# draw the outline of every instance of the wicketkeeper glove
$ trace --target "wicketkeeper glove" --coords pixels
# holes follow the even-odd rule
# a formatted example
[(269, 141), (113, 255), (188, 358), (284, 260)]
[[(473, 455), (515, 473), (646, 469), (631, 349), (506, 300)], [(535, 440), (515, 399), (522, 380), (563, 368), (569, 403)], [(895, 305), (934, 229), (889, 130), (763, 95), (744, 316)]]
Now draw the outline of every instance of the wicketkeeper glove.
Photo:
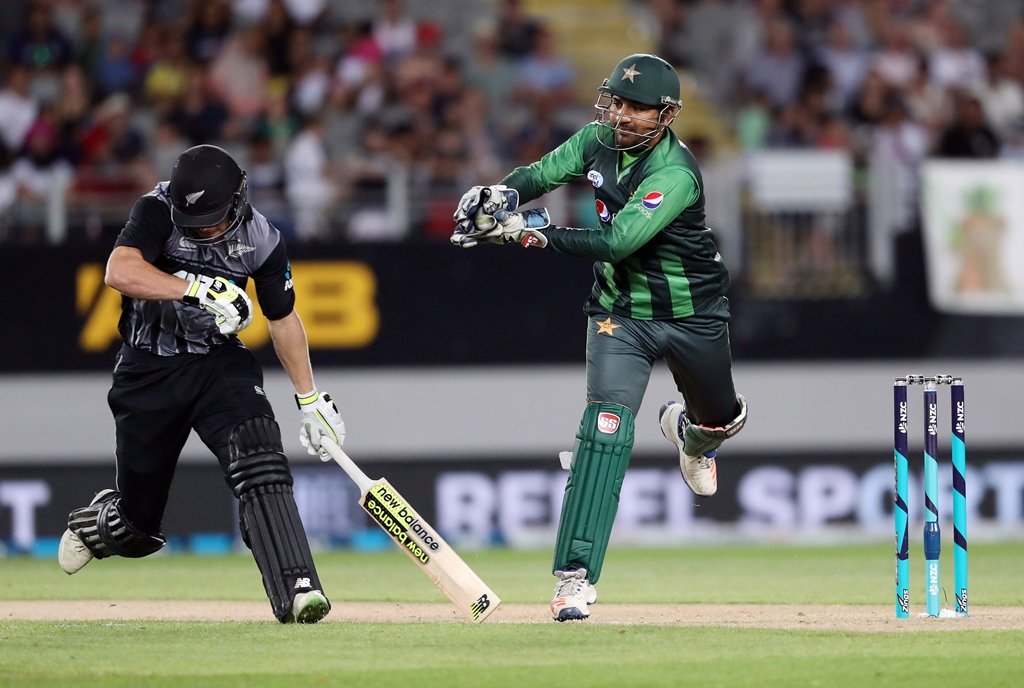
[(493, 215), (484, 214), (479, 210), (472, 220), (470, 231), (463, 231), (458, 225), (449, 240), (452, 244), (461, 248), (472, 248), (481, 243), (503, 243), (501, 226)]
[(201, 308), (213, 314), (220, 333), (226, 335), (232, 335), (244, 329), (251, 323), (253, 315), (253, 306), (247, 294), (226, 278), (218, 276), (208, 283), (198, 280), (189, 283), (182, 297), (184, 303)]
[(518, 191), (503, 185), (494, 185), (490, 186), (475, 186), (465, 193), (461, 199), (453, 216), (456, 227), (456, 233), (469, 234), (474, 231), (473, 220), (478, 213), (493, 215), (500, 210), (514, 210), (518, 207), (519, 197)]
[(540, 231), (550, 226), (550, 219), (546, 207), (518, 212), (499, 211), (494, 215), (500, 227), (502, 240), (506, 243), (516, 243), (525, 248), (545, 248), (548, 243), (547, 237)]
[(339, 446), (343, 444), (346, 433), (345, 425), (335, 404), (329, 395), (315, 390), (307, 394), (295, 395), (297, 405), (302, 413), (302, 417), (299, 435), (300, 444), (306, 449), (308, 454), (315, 456), (321, 453), (321, 438), (326, 437), (332, 440)]

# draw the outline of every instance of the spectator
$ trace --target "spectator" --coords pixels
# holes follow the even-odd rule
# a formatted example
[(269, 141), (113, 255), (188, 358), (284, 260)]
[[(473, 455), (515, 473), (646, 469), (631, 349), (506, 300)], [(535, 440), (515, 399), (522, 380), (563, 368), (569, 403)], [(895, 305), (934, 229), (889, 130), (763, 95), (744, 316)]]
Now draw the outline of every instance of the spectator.
[(290, 80), (292, 90), (291, 97), (291, 104), (302, 116), (319, 112), (325, 108), (333, 87), (330, 62), (327, 56), (316, 53), (313, 48), (312, 33), (309, 29), (301, 28), (292, 32), (288, 63), (291, 65), (289, 75), (284, 81), (285, 86)]
[(201, 64), (206, 65), (216, 58), (230, 34), (231, 9), (225, 0), (204, 0), (195, 4), (195, 15), (189, 27), (185, 36), (188, 53), (193, 60)]
[(1003, 53), (989, 55), (986, 60), (986, 76), (983, 81), (975, 85), (972, 91), (982, 104), (988, 124), (999, 137), (1005, 140), (1011, 136), (1012, 132), (1024, 127), (1024, 85), (1012, 77), (1012, 67)]
[(24, 27), (13, 34), (9, 39), (7, 53), (11, 61), (37, 71), (51, 71), (62, 68), (70, 62), (74, 54), (72, 44), (54, 24), (52, 11), (49, 4), (41, 0), (30, 2), (26, 11)]
[(329, 239), (329, 210), (339, 196), (339, 189), (329, 162), (325, 145), (323, 124), (318, 115), (308, 118), (286, 152), (284, 162), (286, 196), (291, 207), (297, 236), (301, 241), (324, 240)]
[(817, 51), (817, 59), (831, 74), (833, 89), (832, 98), (838, 106), (845, 109), (852, 103), (867, 70), (867, 55), (854, 44), (849, 30), (845, 24), (837, 20), (831, 23), (828, 29), (826, 44)]
[(69, 161), (76, 164), (80, 161), (79, 143), (91, 121), (92, 114), (92, 96), (88, 79), (82, 68), (73, 64), (65, 69), (62, 75), (62, 98), (55, 103), (55, 118), (61, 139), (65, 144), (64, 154)]
[(210, 65), (209, 83), (215, 94), (225, 102), (231, 115), (239, 118), (243, 123), (251, 121), (265, 110), (268, 98), (269, 68), (264, 53), (265, 40), (262, 28), (258, 24), (242, 28), (225, 41), (223, 48)]
[[(270, 74), (274, 77), (282, 77), (286, 78), (296, 65), (291, 56), (294, 33), (298, 28), (288, 13), (284, 0), (270, 0), (266, 12), (266, 16), (262, 20), (266, 36), (266, 52)], [(304, 30), (308, 37), (309, 32), (308, 28)]]
[(5, 86), (0, 92), (0, 135), (8, 151), (15, 153), (21, 150), (27, 134), (38, 114), (39, 104), (30, 92), (31, 73), (28, 67), (18, 62), (10, 65), (7, 75)]
[(97, 110), (95, 123), (84, 135), (81, 144), (83, 165), (88, 166), (91, 173), (122, 183), (127, 187), (150, 188), (157, 182), (156, 173), (146, 155), (145, 144), (141, 133), (131, 122), (131, 98), (125, 93), (115, 93), (106, 98)]
[(550, 30), (545, 27), (537, 30), (534, 35), (533, 49), (519, 61), (516, 95), (536, 110), (556, 110), (571, 103), (574, 93), (574, 70), (568, 61), (559, 53), (556, 39)]
[(187, 98), (189, 94), (187, 89), (190, 84), (194, 84), (192, 77), (193, 65), (187, 54), (185, 37), (180, 31), (168, 28), (164, 31), (164, 35), (159, 47), (153, 56), (154, 60), (144, 81), (144, 93), (150, 103), (160, 112), (165, 112), (173, 109), (183, 97)]
[(512, 95), (518, 76), (514, 62), (499, 51), (499, 35), (496, 24), (492, 21), (488, 20), (477, 25), (473, 31), (473, 50), (463, 69), (463, 83), (469, 88), (476, 90), (483, 96), (488, 119), (496, 127), (504, 128), (503, 125), (511, 121), (509, 117), (503, 115), (514, 108)]
[(928, 134), (925, 128), (910, 119), (906, 105), (898, 95), (890, 92), (884, 99), (881, 119), (872, 133), (871, 156), (876, 168), (882, 168), (885, 175), (891, 182), (895, 205), (892, 209), (892, 226), (901, 230), (911, 229), (916, 217), (919, 198), (919, 170), (928, 152)]
[(886, 25), (883, 30), (881, 47), (874, 52), (870, 67), (874, 71), (880, 76), (887, 85), (900, 89), (905, 88), (913, 79), (917, 70), (918, 56), (909, 40), (906, 26), (900, 23), (892, 23)]
[(120, 91), (127, 92), (134, 92), (139, 76), (131, 56), (131, 46), (124, 36), (112, 34), (104, 42), (101, 58), (96, 62), (94, 75), (100, 94), (105, 95)]
[(190, 144), (195, 145), (220, 141), (223, 137), (229, 115), (228, 110), (221, 100), (211, 93), (207, 85), (205, 76), (201, 70), (190, 72), (180, 100), (170, 112), (170, 119)]
[(521, 0), (501, 0), (497, 21), (499, 40), (499, 49), (502, 54), (516, 60), (534, 51), (536, 37), (542, 26), (540, 22), (534, 18), (528, 16), (523, 12)]
[(19, 201), (17, 205), (20, 224), (25, 232), (24, 240), (31, 243), (41, 240), (46, 223), (45, 206), (52, 193), (63, 194), (69, 188), (75, 172), (69, 162), (60, 156), (60, 146), (59, 133), (50, 116), (40, 116), (27, 133), (24, 153), (16, 159), (11, 172)]
[(2, 140), (0, 140), (0, 243), (6, 242), (13, 223), (12, 213), (17, 199), (18, 189), (11, 167), (12, 159), (11, 153)]
[(410, 54), (415, 50), (417, 43), (417, 24), (404, 13), (405, 8), (404, 0), (383, 0), (380, 13), (372, 22), (372, 33), (374, 40), (381, 50), (384, 60), (388, 62), (394, 62)]
[(913, 80), (902, 92), (903, 98), (912, 120), (924, 126), (928, 133), (930, 145), (937, 139), (941, 131), (948, 123), (952, 116), (950, 102), (946, 90), (931, 80), (927, 59), (923, 56), (919, 56), (917, 71)]
[(173, 167), (181, 151), (191, 146), (175, 125), (170, 116), (166, 116), (157, 121), (152, 134), (150, 148), (150, 156), (153, 162), (154, 171), (158, 179), (166, 179), (170, 178)]
[(100, 9), (95, 4), (87, 4), (82, 12), (78, 31), (75, 41), (74, 54), (76, 63), (83, 68), (86, 74), (93, 75), (102, 56), (104, 44), (103, 19)]
[(958, 92), (955, 96), (955, 118), (951, 125), (943, 132), (937, 144), (935, 153), (938, 157), (951, 158), (993, 158), (999, 155), (1000, 143), (998, 138), (986, 122), (984, 113), (980, 100), (976, 97), (965, 92)]
[(969, 44), (966, 29), (960, 22), (950, 18), (944, 23), (941, 44), (930, 52), (930, 69), (931, 79), (939, 86), (944, 88), (955, 87), (968, 88), (981, 83), (985, 77), (985, 61), (980, 52)]
[(770, 21), (766, 33), (765, 44), (746, 68), (746, 80), (749, 87), (765, 94), (774, 107), (783, 108), (795, 102), (802, 84), (806, 67), (806, 60), (796, 49), (792, 28), (785, 20), (775, 19)]
[(365, 116), (372, 116), (379, 112), (386, 97), (382, 73), (383, 52), (373, 36), (371, 25), (366, 23), (344, 24), (341, 29), (341, 42), (344, 47), (335, 67), (332, 101), (342, 109), (353, 109)]

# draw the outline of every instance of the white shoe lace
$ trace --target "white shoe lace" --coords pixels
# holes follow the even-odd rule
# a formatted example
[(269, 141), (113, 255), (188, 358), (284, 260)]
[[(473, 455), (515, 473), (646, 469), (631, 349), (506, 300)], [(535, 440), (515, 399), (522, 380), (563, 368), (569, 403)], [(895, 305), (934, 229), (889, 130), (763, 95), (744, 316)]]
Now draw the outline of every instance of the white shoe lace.
[(556, 596), (563, 597), (579, 595), (582, 592), (584, 579), (576, 578), (566, 578), (559, 583), (556, 590)]
[(696, 461), (700, 469), (707, 470), (711, 469), (714, 459), (706, 456), (702, 456)]

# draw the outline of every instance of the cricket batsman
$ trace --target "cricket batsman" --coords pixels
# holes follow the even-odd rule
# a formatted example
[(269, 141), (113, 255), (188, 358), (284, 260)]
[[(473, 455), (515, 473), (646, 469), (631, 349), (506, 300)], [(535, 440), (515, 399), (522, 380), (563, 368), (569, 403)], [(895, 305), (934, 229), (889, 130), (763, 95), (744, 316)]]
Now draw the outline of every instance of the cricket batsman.
[[(467, 249), (482, 243), (508, 243), (594, 259), (594, 283), (584, 308), (588, 318), (586, 351), (587, 402), (578, 429), (554, 550), (553, 573), (558, 579), (550, 610), (555, 621), (585, 620), (593, 603), (634, 439), (634, 419), (642, 401), (655, 360), (665, 360), (684, 403), (669, 400), (659, 411), (660, 430), (676, 449), (682, 476), (695, 495), (712, 496), (717, 490), (716, 452), (725, 440), (741, 431), (748, 415), (745, 401), (733, 385), (729, 332), (728, 273), (705, 221), (703, 180), (695, 157), (669, 128), (681, 107), (679, 78), (673, 66), (653, 54), (633, 54), (621, 59), (599, 89), (596, 119), (535, 163), (515, 169), (494, 186), (475, 186), (463, 196), (454, 215), (453, 244)], [(574, 179), (584, 176), (593, 184), (599, 227), (573, 228), (553, 225), (546, 209), (517, 210), (520, 206)]]

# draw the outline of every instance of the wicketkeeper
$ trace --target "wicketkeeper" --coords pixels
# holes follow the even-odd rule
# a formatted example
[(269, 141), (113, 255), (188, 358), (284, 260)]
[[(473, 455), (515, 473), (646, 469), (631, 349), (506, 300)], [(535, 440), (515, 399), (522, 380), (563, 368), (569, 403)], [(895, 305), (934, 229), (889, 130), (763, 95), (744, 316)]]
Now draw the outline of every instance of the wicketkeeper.
[(166, 544), (160, 526), (179, 455), (192, 429), (218, 458), (228, 485), (239, 502), (240, 531), (255, 559), (275, 616), (282, 622), (315, 623), (329, 613), (330, 605), (319, 579), (292, 492), (293, 480), (274, 413), (263, 389), (263, 373), (253, 354), (235, 336), (252, 321), (253, 305), (243, 289), (251, 276), (278, 357), (297, 393), (295, 398), (302, 413), (300, 441), (312, 455), (318, 453), (322, 436), (342, 444), (346, 428), (331, 398), (315, 389), (305, 329), (294, 308), (293, 278), (283, 239), (278, 230), (247, 202), (246, 174), (224, 149), (202, 144), (181, 153), (170, 177), (136, 202), (107, 262), (105, 283), (123, 294), (119, 329), (124, 343), (117, 356), (108, 400), (116, 425), (116, 488), (101, 490), (89, 505), (72, 511), (58, 553), (60, 566), (71, 575), (95, 558), (147, 556)]
[[(593, 288), (584, 308), (589, 318), (586, 350), (587, 402), (577, 434), (554, 551), (553, 573), (559, 578), (550, 611), (556, 621), (585, 619), (597, 595), (593, 586), (599, 579), (634, 438), (634, 424), (655, 360), (664, 359), (685, 403), (667, 402), (659, 411), (660, 430), (677, 449), (682, 478), (696, 495), (711, 496), (717, 491), (716, 453), (723, 441), (739, 432), (747, 418), (746, 403), (733, 386), (729, 337), (728, 273), (705, 221), (703, 183), (696, 159), (669, 128), (681, 107), (679, 78), (673, 67), (655, 55), (635, 54), (622, 59), (599, 89), (596, 120), (535, 163), (515, 169), (495, 186), (475, 186), (462, 197), (454, 216), (456, 227), (451, 243), (468, 249), (480, 243), (514, 243), (525, 248), (542, 248), (595, 259)], [(593, 184), (599, 227), (571, 228), (553, 225), (545, 208), (517, 211), (518, 206), (584, 175)]]

